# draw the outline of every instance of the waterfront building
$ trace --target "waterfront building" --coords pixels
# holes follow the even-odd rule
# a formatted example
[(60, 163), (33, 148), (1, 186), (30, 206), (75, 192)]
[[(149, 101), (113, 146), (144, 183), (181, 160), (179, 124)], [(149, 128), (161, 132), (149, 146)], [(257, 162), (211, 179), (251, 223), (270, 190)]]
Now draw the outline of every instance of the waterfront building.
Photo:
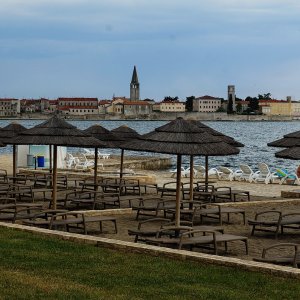
[(221, 98), (209, 96), (210, 95), (207, 95), (199, 97), (193, 99), (193, 111), (196, 112), (215, 112), (221, 107), (222, 103)]
[(260, 100), (259, 103), (260, 112), (265, 115), (272, 116), (286, 116), (299, 117), (300, 115), (300, 102), (296, 101), (292, 101), (290, 96), (288, 96), (286, 100), (279, 100), (275, 99), (265, 100)]
[(37, 112), (41, 113), (49, 111), (49, 99), (41, 98), (39, 99), (21, 99), (20, 102), (20, 112), (23, 113), (33, 113)]
[(131, 101), (124, 101), (123, 104), (123, 111), (124, 115), (131, 116), (146, 115), (150, 115), (148, 114), (152, 113), (152, 108), (153, 104), (146, 101), (138, 100), (140, 101), (135, 101), (129, 100)]
[(134, 66), (132, 77), (132, 79), (130, 85), (130, 99), (131, 101), (135, 101), (140, 100), (140, 85), (138, 79), (136, 68), (136, 66)]
[(153, 108), (152, 106), (153, 111), (160, 112), (185, 112), (185, 102), (181, 102), (178, 100), (170, 101), (166, 100), (161, 102), (153, 104)]
[(59, 100), (49, 100), (48, 103), (49, 103), (49, 107), (48, 111), (43, 111), (46, 113), (53, 113), (57, 111), (58, 101)]
[(12, 98), (0, 98), (0, 116), (3, 117), (17, 117), (20, 113), (20, 102), (18, 99)]
[(249, 101), (243, 100), (236, 100), (235, 103), (236, 105), (236, 109), (237, 113), (241, 113), (247, 111), (249, 107)]
[(99, 100), (98, 106), (99, 114), (106, 114), (107, 112), (108, 107), (111, 107), (112, 103), (112, 101), (110, 100)]
[(58, 101), (57, 108), (58, 112), (62, 114), (69, 115), (97, 115), (98, 113), (98, 99), (96, 98), (58, 98), (57, 101)]

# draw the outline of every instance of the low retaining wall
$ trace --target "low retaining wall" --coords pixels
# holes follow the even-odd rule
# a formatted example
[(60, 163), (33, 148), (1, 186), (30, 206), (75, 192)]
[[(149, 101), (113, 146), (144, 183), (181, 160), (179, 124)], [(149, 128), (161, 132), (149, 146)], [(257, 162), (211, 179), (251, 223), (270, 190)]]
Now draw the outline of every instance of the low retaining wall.
[(148, 157), (143, 160), (136, 160), (128, 162), (124, 162), (124, 167), (127, 168), (133, 169), (150, 170), (163, 170), (168, 169), (172, 167), (172, 163), (171, 158), (165, 158), (167, 157), (161, 158), (157, 158), (159, 157), (154, 158)]
[(132, 252), (145, 254), (155, 256), (167, 257), (172, 259), (176, 259), (222, 266), (232, 267), (248, 271), (252, 271), (284, 277), (296, 278), (300, 278), (300, 270), (295, 268), (280, 266), (252, 261), (248, 261), (235, 258), (212, 255), (182, 250), (171, 249), (143, 244), (104, 238), (78, 234), (45, 229), (26, 226), (15, 224), (11, 224), (0, 222), (1, 227), (11, 228), (23, 231), (39, 234), (46, 236), (58, 238), (64, 240), (83, 243), (106, 248), (127, 252)]

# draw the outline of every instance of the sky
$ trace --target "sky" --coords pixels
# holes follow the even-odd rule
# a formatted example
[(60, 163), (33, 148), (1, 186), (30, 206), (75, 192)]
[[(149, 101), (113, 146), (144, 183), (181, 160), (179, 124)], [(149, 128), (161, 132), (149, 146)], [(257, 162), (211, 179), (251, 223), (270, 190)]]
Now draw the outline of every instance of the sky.
[(136, 65), (140, 84), (140, 97), (161, 101), (165, 96), (178, 97), (184, 101), (188, 96), (199, 96), (208, 95), (227, 98), (227, 85), (235, 85), (237, 97), (242, 98), (270, 92), (273, 98), (284, 99), (289, 95), (294, 100), (300, 100), (300, 0), (212, 0), (208, 1), (196, 0), (19, 0), (0, 0), (0, 97), (20, 98), (95, 97), (102, 99), (111, 99), (113, 95), (129, 97), (129, 86), (134, 65)]

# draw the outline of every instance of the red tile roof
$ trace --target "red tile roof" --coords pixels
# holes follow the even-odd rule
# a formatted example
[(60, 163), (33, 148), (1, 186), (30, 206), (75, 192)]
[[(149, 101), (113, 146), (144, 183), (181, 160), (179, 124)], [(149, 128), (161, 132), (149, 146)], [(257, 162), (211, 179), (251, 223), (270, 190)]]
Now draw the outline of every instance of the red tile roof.
[(82, 97), (75, 98), (71, 97), (71, 98), (60, 97), (59, 99), (58, 97), (58, 101), (97, 101), (98, 103), (98, 98), (80, 98)]
[(110, 104), (111, 104), (112, 101), (110, 100), (100, 100), (99, 103), (99, 105)]
[(126, 100), (122, 103), (125, 105), (149, 105), (149, 103), (142, 101), (131, 101)]
[(0, 98), (0, 101), (15, 101), (19, 99), (11, 98)]
[(71, 106), (59, 106), (58, 108), (59, 110), (74, 109), (98, 109), (93, 106), (81, 106), (73, 105)]
[(215, 97), (207, 95), (204, 96), (198, 97), (195, 98), (195, 100), (201, 99), (202, 100), (220, 100), (220, 98), (219, 97)]

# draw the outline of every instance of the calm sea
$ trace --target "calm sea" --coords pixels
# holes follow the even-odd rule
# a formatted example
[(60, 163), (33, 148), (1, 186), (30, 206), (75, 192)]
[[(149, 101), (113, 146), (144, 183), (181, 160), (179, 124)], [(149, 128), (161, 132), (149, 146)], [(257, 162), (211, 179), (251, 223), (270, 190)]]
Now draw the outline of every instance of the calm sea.
[[(280, 167), (293, 171), (297, 167), (300, 162), (296, 161), (275, 158), (274, 152), (281, 150), (280, 148), (267, 147), (267, 143), (283, 137), (284, 134), (300, 130), (300, 122), (295, 121), (291, 122), (228, 122), (216, 121), (202, 122), (219, 131), (236, 139), (245, 145), (241, 150), (239, 155), (220, 157), (213, 157), (209, 158), (210, 167), (227, 166), (236, 169), (240, 163), (245, 163), (250, 165), (253, 169), (257, 169), (258, 162), (266, 162), (271, 168)], [(122, 121), (70, 121), (70, 123), (76, 126), (80, 129), (85, 129), (95, 124), (99, 124), (104, 127), (110, 130), (125, 124), (134, 129), (141, 134), (147, 133), (167, 123), (166, 121)], [(21, 120), (17, 122), (28, 128), (32, 127), (42, 122), (41, 120)], [(0, 148), (0, 153), (8, 153), (12, 152), (12, 146)], [(120, 151), (116, 149), (106, 149), (102, 151), (118, 155)], [(0, 128), (7, 125), (12, 121), (8, 120), (0, 120)], [(195, 158), (196, 164), (205, 164), (202, 157)], [(141, 153), (137, 155), (161, 155), (163, 154)], [(129, 155), (137, 154), (137, 152), (125, 151)], [(183, 162), (188, 165), (188, 157), (185, 157)], [(73, 148), (69, 151), (78, 151), (79, 149)], [(175, 157), (173, 161), (175, 162)]]

